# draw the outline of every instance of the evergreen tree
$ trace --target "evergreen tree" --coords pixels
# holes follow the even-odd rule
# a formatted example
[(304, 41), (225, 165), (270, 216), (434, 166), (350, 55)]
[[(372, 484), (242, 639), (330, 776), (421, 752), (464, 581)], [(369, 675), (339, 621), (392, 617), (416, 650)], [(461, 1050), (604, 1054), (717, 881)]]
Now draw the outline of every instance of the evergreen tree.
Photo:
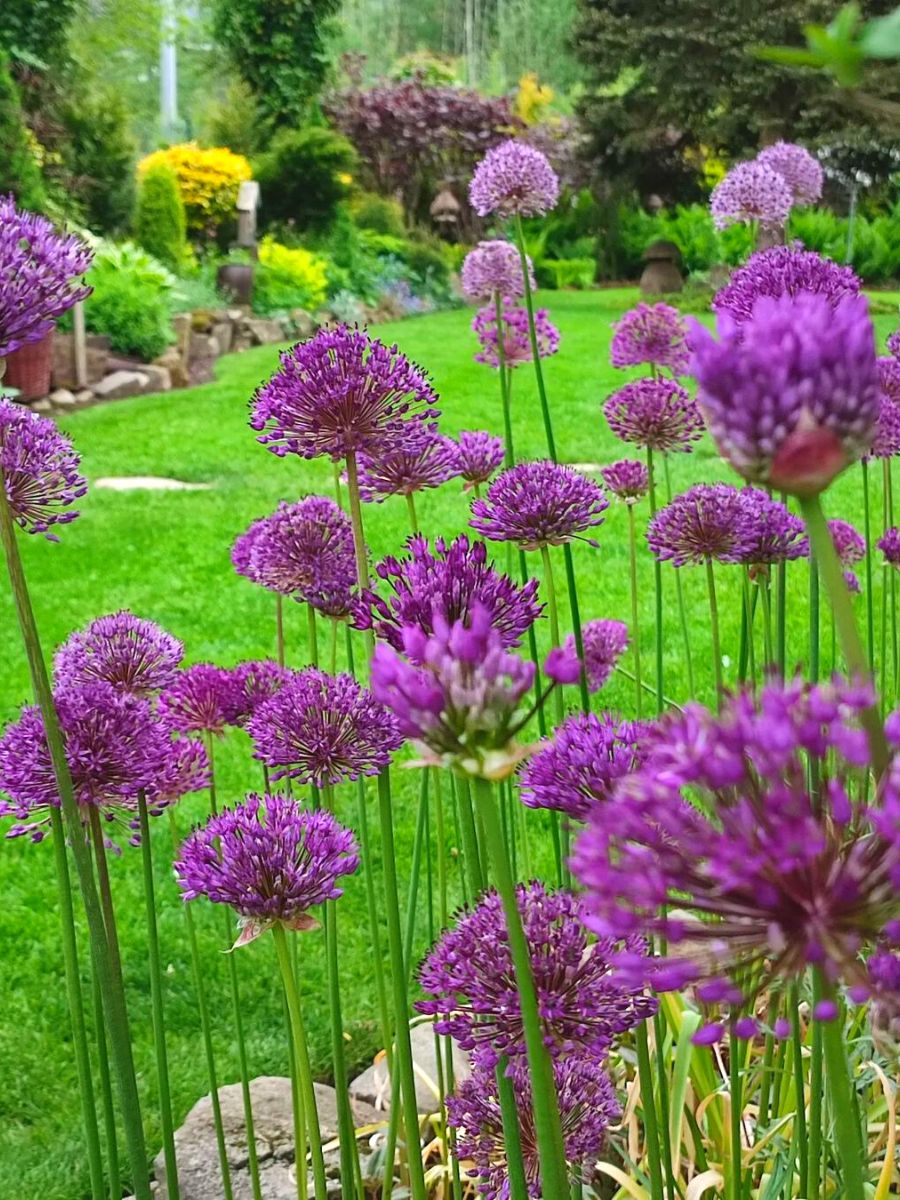
[(135, 238), (145, 250), (171, 269), (176, 271), (183, 266), (186, 253), (186, 218), (176, 176), (172, 168), (161, 164), (149, 168), (144, 172), (139, 189), (135, 222)]
[(0, 195), (12, 193), (24, 209), (40, 210), (45, 205), (46, 198), (42, 177), (33, 152), (18, 90), (12, 77), (8, 58), (0, 50)]

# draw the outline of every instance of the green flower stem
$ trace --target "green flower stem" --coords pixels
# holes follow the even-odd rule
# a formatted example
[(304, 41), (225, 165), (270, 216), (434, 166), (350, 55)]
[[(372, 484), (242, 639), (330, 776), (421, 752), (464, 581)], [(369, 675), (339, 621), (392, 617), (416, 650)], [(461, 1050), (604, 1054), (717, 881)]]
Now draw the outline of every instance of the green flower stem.
[(160, 1100), (160, 1113), (167, 1192), (173, 1200), (178, 1200), (180, 1193), (174, 1138), (174, 1126), (166, 1042), (162, 978), (156, 912), (155, 892), (149, 820), (145, 793), (140, 791), (137, 798), (139, 828), (147, 920), (147, 942), (150, 985), (152, 1025)]
[[(835, 1138), (842, 1172), (843, 1193), (847, 1200), (865, 1200), (865, 1172), (859, 1130), (856, 1120), (857, 1113), (853, 1084), (847, 1060), (842, 1021), (839, 1016), (834, 1019), (822, 1022), (822, 1034), (826, 1082), (831, 1102)], [(835, 991), (820, 972), (819, 989), (823, 999), (838, 1002)]]
[(349, 452), (346, 458), (349, 505), (359, 588), (363, 589), (369, 587), (369, 575), (367, 553), (365, 542), (360, 497), (357, 460), (355, 452)]
[[(868, 668), (866, 656), (856, 625), (851, 602), (842, 571), (818, 496), (800, 498), (800, 506), (810, 540), (810, 546), (818, 562), (822, 580), (830, 601), (844, 658), (850, 677), (868, 678)], [(889, 759), (886, 740), (877, 705), (864, 710), (862, 722), (868, 736), (872, 760), (876, 775), (880, 778), (886, 769)]]
[(283, 598), (280, 594), (276, 594), (275, 601), (276, 643), (276, 655), (278, 664), (283, 668), (285, 665), (285, 649), (284, 626)]
[(414, 535), (419, 532), (419, 525), (413, 493), (407, 493), (405, 497), (406, 501), (411, 531)]
[[(250, 1087), (250, 1076), (243, 1024), (243, 1006), (241, 1002), (237, 964), (234, 953), (228, 952), (226, 956), (228, 964), (229, 979), (235, 1040), (237, 1048), (243, 1108), (248, 1150), (248, 1163), (254, 1200), (261, 1200), (262, 1195), (260, 1174)], [(233, 940), (233, 929), (229, 910), (225, 908), (223, 912), (226, 946)]]
[[(326, 1200), (327, 1187), (321, 1134), (307, 1041), (303, 1023), (297, 984), (291, 964), (290, 952), (284, 927), (277, 922), (272, 928), (278, 962), (287, 998), (294, 1051), (294, 1063), (299, 1091), (303, 1101), (310, 1144), (316, 1200)], [(295, 1160), (299, 1174), (304, 1168), (305, 1159), (296, 1154)]]
[(69, 925), (68, 914), (72, 909), (68, 874), (60, 874), (66, 839), (71, 847), (88, 924), (93, 968), (105, 1000), (111, 1050), (121, 1105), (124, 1132), (136, 1200), (150, 1200), (149, 1174), (124, 992), (116, 987), (100, 904), (92, 869), (90, 853), (86, 845), (53, 698), (16, 539), (16, 533), (3, 475), (0, 469), (0, 539), (6, 559), (18, 621), (29, 668), (34, 697), (42, 715), (62, 811), (61, 828), (54, 828), (55, 858), (63, 924), (63, 947), (67, 986), (87, 1144), (92, 1180), (97, 1176), (98, 1132), (88, 1064), (84, 1017), (75, 953), (74, 924)]
[(730, 1192), (731, 1200), (742, 1200), (743, 1190), (742, 1149), (742, 1112), (743, 1104), (740, 1054), (740, 1042), (735, 1032), (736, 1019), (733, 1015), (730, 1020), (729, 1055), (730, 1125), (731, 1153)]
[(771, 602), (771, 594), (768, 578), (761, 578), (758, 584), (758, 594), (761, 598), (763, 613), (763, 630), (765, 663), (766, 669), (775, 664), (775, 652), (773, 638)]
[[(769, 1102), (771, 1093), (776, 1039), (771, 1031), (766, 1034), (761, 1072), (758, 1108), (757, 1127), (759, 1131), (767, 1126), (769, 1119)], [(776, 993), (771, 999), (768, 1015), (768, 1025), (773, 1027), (778, 1018), (780, 996)]]
[(336, 462), (332, 463), (335, 501), (339, 508), (343, 507), (341, 476), (340, 464)]
[[(118, 1147), (118, 1139), (115, 1108), (109, 1064), (102, 997), (96, 977), (92, 977), (92, 993), (96, 1046), (102, 1103), (104, 1130), (106, 1142), (109, 1185), (108, 1193), (112, 1197), (122, 1197), (122, 1186)], [(101, 1163), (100, 1191), (96, 1194), (97, 1200), (102, 1200), (106, 1193), (103, 1184)]]
[(530, 282), (522, 221), (520, 216), (515, 216), (515, 232), (522, 270), (525, 302), (528, 317), (529, 333), (534, 368), (549, 456), (552, 461), (557, 462), (557, 456), (551, 418), (542, 369), (535, 323), (534, 302)]
[(581, 671), (579, 677), (580, 699), (583, 712), (587, 714), (590, 710), (590, 701), (584, 655), (583, 639), (573, 558), (571, 544), (567, 542), (563, 546), (563, 553), (567, 584), (575, 650), (581, 664)]
[(742, 606), (741, 639), (739, 654), (738, 678), (741, 685), (747, 681), (748, 665), (751, 679), (755, 685), (756, 676), (752, 595), (748, 567), (742, 571)]
[(664, 1194), (659, 1137), (659, 1131), (654, 1094), (653, 1079), (648, 1037), (648, 1024), (645, 1019), (636, 1029), (636, 1045), (639, 1081), (651, 1187), (650, 1192), (652, 1200), (663, 1200)]
[(514, 456), (513, 435), (511, 417), (511, 374), (506, 367), (505, 356), (505, 346), (502, 334), (503, 326), (503, 307), (502, 298), (499, 292), (494, 297), (497, 332), (497, 348), (498, 372), (500, 383), (504, 436), (505, 456), (504, 465), (508, 468), (514, 464)]
[[(895, 692), (898, 686), (898, 671), (900, 667), (898, 660), (898, 633), (896, 613), (897, 609), (896, 598), (896, 571), (892, 568), (889, 573), (889, 586), (891, 609), (891, 662)], [(892, 527), (894, 523), (893, 488), (891, 466), (891, 459), (883, 459), (883, 465), (885, 528)]]
[(316, 613), (314, 608), (311, 604), (307, 604), (308, 632), (310, 663), (317, 667), (319, 663), (319, 651), (317, 631)]
[[(547, 545), (542, 545), (540, 551), (541, 555), (546, 593), (550, 628), (551, 644), (555, 649), (561, 645), (557, 600), (552, 565)], [(557, 724), (561, 724), (564, 718), (564, 710), (562, 690), (558, 687), (554, 689), (555, 713)]]
[[(823, 1104), (823, 1052), (822, 1021), (813, 1020), (810, 1024), (811, 1042), (810, 1069), (810, 1105), (808, 1171), (808, 1200), (819, 1200), (821, 1182)], [(813, 1010), (822, 998), (819, 976), (813, 972), (812, 989), (812, 1000)]]
[[(530, 657), (535, 667), (535, 674), (533, 687), (538, 724), (539, 733), (542, 738), (546, 735), (546, 717), (541, 699), (541, 688), (540, 663), (538, 653), (535, 625), (532, 621), (527, 632), (529, 652)], [(523, 586), (529, 581), (529, 571), (525, 552), (519, 547), (519, 561), (521, 582)]]
[(642, 691), (639, 608), (638, 593), (636, 524), (633, 504), (627, 503), (626, 508), (628, 520), (631, 615), (631, 633), (635, 688), (636, 715), (639, 720), (642, 713)]
[(330, 647), (330, 673), (333, 675), (337, 673), (337, 660), (339, 619), (337, 617), (330, 617), (331, 628)]
[(873, 580), (873, 547), (871, 533), (870, 483), (867, 460), (861, 459), (861, 466), (863, 487), (864, 529), (866, 548), (865, 568), (866, 578), (866, 629), (869, 672), (874, 676), (875, 666), (875, 634)]
[[(785, 561), (780, 561), (777, 566), (776, 573), (776, 657), (779, 674), (783, 679), (786, 669), (786, 610), (787, 588), (787, 566)], [(779, 497), (783, 505), (787, 503), (787, 495), (783, 491)]]
[(802, 1036), (800, 1024), (800, 999), (799, 988), (796, 984), (791, 988), (790, 1005), (792, 1064), (795, 1095), (794, 1102), (798, 1157), (798, 1197), (808, 1197), (809, 1164), (805, 1096), (805, 1080), (802, 1053)]
[(463, 855), (470, 894), (470, 900), (474, 904), (486, 886), (486, 869), (481, 857), (469, 781), (466, 776), (458, 776), (457, 783)]
[[(654, 555), (654, 617), (657, 713), (662, 713), (665, 707), (662, 632), (663, 606), (661, 563)], [(657, 506), (653, 451), (649, 447), (646, 452), (649, 481), (649, 501), (651, 518), (657, 513)]]
[(529, 953), (518, 908), (516, 888), (503, 845), (501, 820), (493, 787), (486, 779), (476, 778), (474, 782), (476, 799), (484, 824), (493, 877), (505, 914), (510, 951), (516, 976), (524, 1034), (532, 1084), (534, 1120), (541, 1176), (543, 1200), (568, 1200), (569, 1189), (563, 1138), (551, 1060), (544, 1041)]
[[(675, 571), (676, 597), (685, 652), (685, 664), (688, 682), (688, 691), (691, 696), (695, 696), (693, 665), (689, 629), (684, 598), (682, 580), (680, 571)], [(667, 500), (667, 504), (672, 502), (673, 494), (671, 483), (668, 456), (663, 453), (662, 457)]]
[(714, 571), (712, 560), (707, 558), (705, 563), (710, 615), (713, 663), (715, 676), (716, 696), (716, 703), (720, 705), (724, 692), (724, 685), (719, 627), (718, 608), (716, 593)]

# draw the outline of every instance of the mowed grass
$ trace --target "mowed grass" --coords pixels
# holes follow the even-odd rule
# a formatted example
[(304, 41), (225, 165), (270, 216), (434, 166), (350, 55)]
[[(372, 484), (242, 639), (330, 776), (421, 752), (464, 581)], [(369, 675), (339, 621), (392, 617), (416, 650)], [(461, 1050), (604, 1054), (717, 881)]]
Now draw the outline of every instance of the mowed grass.
[[(278, 365), (274, 347), (222, 360), (217, 381), (197, 389), (92, 408), (62, 422), (79, 446), (88, 477), (161, 475), (208, 486), (184, 493), (90, 489), (78, 521), (63, 530), (60, 544), (22, 537), (22, 549), (47, 653), (90, 618), (124, 607), (155, 620), (184, 640), (188, 661), (211, 660), (225, 665), (274, 654), (274, 609), (272, 597), (234, 575), (229, 546), (252, 519), (271, 510), (280, 499), (333, 488), (331, 464), (272, 456), (259, 446), (247, 425), (247, 403), (254, 387)], [(18, 840), (0, 844), (0, 1194), (3, 1200), (77, 1200), (88, 1192), (59, 947), (55, 880), (49, 847)], [(601, 412), (602, 401), (625, 377), (607, 364), (611, 322), (638, 299), (632, 289), (543, 295), (562, 333), (561, 352), (544, 365), (560, 458), (583, 466), (607, 463), (630, 454), (610, 433)], [(441, 398), (443, 429), (502, 428), (496, 375), (472, 360), (471, 312), (454, 310), (375, 330), (431, 371)], [(207, 1088), (181, 903), (172, 876), (169, 825), (163, 820), (153, 830), (159, 925), (167, 974), (165, 998), (176, 1117), (180, 1120)], [(127, 847), (111, 864), (150, 1154), (159, 1147), (139, 853)], [(363, 878), (352, 878), (340, 907), (347, 1054), (354, 1067), (366, 1064), (380, 1044)], [(285, 1042), (273, 952), (265, 939), (238, 954), (243, 1009), (252, 1074), (286, 1073)], [(574, 550), (582, 617), (630, 617), (625, 513), (613, 504), (599, 533), (600, 549), (577, 543)], [(217, 1025), (217, 1049), (222, 1083), (237, 1079), (237, 1055), (229, 1027), (221, 916), (197, 903), (205, 976)], [(299, 948), (315, 1071), (329, 1078), (328, 1019), (320, 938), (307, 934)], [(9, 596), (0, 589), (0, 717), (9, 721), (29, 698), (27, 673)], [(709, 623), (703, 572), (681, 571), (697, 692), (707, 699), (712, 693)], [(229, 804), (262, 783), (245, 734), (235, 731), (215, 747), (220, 797)], [(684, 646), (672, 569), (664, 569), (664, 653), (666, 695), (682, 701), (687, 694)], [(518, 456), (539, 457), (546, 449), (531, 369), (516, 371), (512, 400)], [(417, 498), (421, 526), (431, 535), (454, 535), (467, 524), (468, 501), (455, 482)], [(395, 771), (395, 824), (401, 887), (407, 887), (418, 791), (417, 774)], [(402, 501), (366, 508), (367, 535), (374, 559), (399, 550), (409, 530)], [(735, 680), (741, 593), (734, 568), (717, 570), (727, 680)], [(807, 657), (807, 565), (797, 562), (789, 570), (788, 662)], [(732, 477), (705, 438), (693, 452), (671, 462), (672, 487)], [(828, 496), (828, 513), (862, 526), (860, 471), (854, 468)], [(645, 678), (652, 672), (652, 563), (642, 547), (640, 573), (642, 640)], [(307, 662), (306, 615), (290, 604), (286, 620), (289, 664)], [(594, 703), (634, 713), (632, 684), (618, 675)], [(549, 840), (541, 814), (527, 813), (536, 862), (549, 864)], [(200, 794), (177, 810), (181, 830), (203, 817), (208, 801)], [(427, 906), (419, 905), (416, 956), (425, 951), (431, 935)], [(352, 790), (340, 798), (341, 816), (355, 827), (355, 797)], [(881, 472), (874, 471), (873, 504), (877, 529), (881, 529)], [(561, 553), (554, 555), (564, 623), (568, 624)], [(831, 668), (831, 631), (823, 622), (822, 665)], [(897, 324), (890, 316), (877, 318), (880, 340)], [(876, 571), (876, 612), (880, 614), (880, 572)], [(545, 619), (539, 631), (543, 649), (549, 644)], [(451, 822), (446, 850), (457, 845)], [(454, 874), (451, 899), (461, 896)]]

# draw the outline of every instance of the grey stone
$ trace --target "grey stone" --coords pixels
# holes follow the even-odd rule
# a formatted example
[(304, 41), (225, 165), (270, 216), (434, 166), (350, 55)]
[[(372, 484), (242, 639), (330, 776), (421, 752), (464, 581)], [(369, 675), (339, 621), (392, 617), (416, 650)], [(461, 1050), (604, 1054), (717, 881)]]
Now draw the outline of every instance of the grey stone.
[(220, 356), (229, 353), (231, 349), (234, 336), (234, 325), (229, 321), (223, 321), (214, 323), (211, 332), (212, 336), (218, 344)]
[(290, 315), (291, 323), (297, 337), (304, 339), (311, 337), (315, 332), (317, 328), (317, 324), (311, 313), (304, 309), (300, 308), (296, 308), (291, 311)]
[(29, 403), (28, 407), (32, 412), (43, 413), (51, 412), (53, 407), (49, 399), (47, 398), (42, 398)]
[(148, 380), (147, 376), (138, 371), (119, 370), (110, 374), (93, 386), (93, 393), (98, 399), (105, 400), (123, 398), (140, 394), (148, 390)]
[(246, 310), (239, 307), (225, 309), (227, 319), (233, 323), (238, 323), (242, 321), (246, 314)]
[(190, 380), (189, 374), (183, 357), (176, 346), (172, 346), (154, 360), (153, 365), (165, 369), (169, 374), (171, 387), (181, 388), (188, 387)]
[(183, 358), (188, 355), (192, 330), (192, 314), (188, 312), (173, 315), (171, 322), (176, 338), (176, 345)]
[(149, 382), (147, 390), (154, 393), (172, 390), (172, 376), (170, 370), (162, 364), (155, 363), (143, 365), (139, 368), (140, 372), (146, 376)]
[(78, 404), (88, 404), (93, 402), (95, 397), (93, 391), (89, 388), (79, 390), (75, 394), (75, 398)]
[(274, 319), (258, 318), (248, 318), (243, 322), (243, 327), (251, 337), (253, 344), (262, 345), (277, 343), (285, 340), (285, 333), (280, 321)]
[(215, 358), (220, 354), (218, 341), (207, 333), (194, 333), (190, 334), (188, 360), (191, 365), (196, 361), (207, 361)]
[[(410, 1030), (416, 1082), (417, 1106), (420, 1114), (429, 1114), (438, 1110), (438, 1076), (433, 1028), (429, 1021), (415, 1026)], [(384, 1113), (390, 1109), (390, 1080), (386, 1059), (382, 1057), (353, 1080), (349, 1088), (352, 1102), (365, 1103)], [(454, 1045), (453, 1056), (455, 1079), (461, 1081), (469, 1076), (471, 1069), (467, 1056)]]
[(64, 407), (70, 407), (75, 405), (77, 401), (74, 393), (67, 389), (63, 388), (58, 388), (50, 393), (47, 398), (53, 405)]
[[(56, 330), (53, 337), (51, 376), (53, 388), (74, 389), (77, 385), (74, 348), (74, 335)], [(109, 339), (101, 335), (89, 334), (86, 338), (86, 364), (87, 384), (98, 382), (107, 373), (109, 354)]]

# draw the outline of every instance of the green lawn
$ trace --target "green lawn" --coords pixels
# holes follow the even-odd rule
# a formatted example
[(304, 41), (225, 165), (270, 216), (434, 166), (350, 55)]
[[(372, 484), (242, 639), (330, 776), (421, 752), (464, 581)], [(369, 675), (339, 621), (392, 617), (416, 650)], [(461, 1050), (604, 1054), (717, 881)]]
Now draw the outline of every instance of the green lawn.
[[(25, 559), (47, 652), (88, 619), (123, 606), (155, 620), (186, 641), (188, 660), (212, 659), (225, 665), (274, 653), (272, 598), (233, 573), (228, 552), (235, 536), (280, 500), (331, 487), (330, 464), (275, 458), (258, 446), (245, 420), (251, 391), (278, 363), (275, 349), (265, 348), (221, 361), (217, 382), (196, 389), (103, 406), (75, 414), (64, 423), (82, 452), (87, 476), (163, 475), (210, 485), (209, 490), (175, 493), (89, 491), (79, 521), (63, 530), (61, 545), (23, 538)], [(0, 1196), (16, 1200), (78, 1200), (87, 1190), (57, 933), (54, 875), (48, 845), (34, 846), (20, 840), (0, 846), (0, 1046)], [(542, 296), (562, 332), (561, 353), (545, 366), (560, 456), (571, 463), (604, 464), (628, 452), (611, 436), (599, 408), (622, 377), (607, 365), (611, 322), (637, 298), (630, 289)], [(474, 363), (469, 311), (427, 316), (379, 330), (431, 371), (442, 397), (443, 429), (501, 428), (497, 382), (493, 372)], [(168, 829), (161, 823), (154, 833), (174, 1099), (179, 1119), (206, 1089), (182, 915), (169, 865)], [(153, 1153), (158, 1146), (139, 856), (128, 848), (112, 863), (139, 1071)], [(364, 1064), (378, 1047), (363, 880), (354, 878), (341, 905), (346, 1020), (352, 1064)], [(285, 1073), (285, 1044), (271, 948), (259, 943), (239, 955), (251, 1063), (254, 1074)], [(614, 507), (600, 533), (601, 549), (575, 545), (583, 617), (629, 617), (624, 513)], [(9, 596), (0, 591), (0, 717), (11, 719), (30, 693)], [(236, 1055), (228, 1033), (225, 975), (217, 922), (197, 904), (208, 985), (219, 1011), (221, 1079), (236, 1079)], [(326, 1078), (329, 1055), (323, 972), (318, 938), (303, 942), (303, 976), (316, 1069)], [(712, 680), (704, 580), (687, 569), (682, 574), (698, 689), (709, 697)], [(237, 731), (218, 748), (219, 791), (230, 801), (260, 784), (245, 735)], [(545, 446), (532, 375), (524, 368), (516, 374), (513, 401), (517, 452), (540, 457)], [(671, 570), (664, 570), (666, 694), (680, 700), (686, 695), (683, 646)], [(467, 503), (456, 484), (450, 484), (418, 500), (421, 524), (430, 534), (452, 534), (466, 525)], [(396, 551), (407, 533), (405, 505), (392, 502), (367, 509), (367, 534), (374, 556)], [(789, 663), (806, 654), (806, 569), (801, 562), (790, 569)], [(740, 598), (733, 570), (719, 570), (724, 651), (732, 657), (728, 678), (734, 680)], [(672, 463), (673, 486), (730, 476), (705, 440), (694, 453)], [(395, 805), (401, 875), (409, 862), (417, 781), (401, 771)], [(827, 509), (861, 526), (860, 472), (853, 470), (834, 488)], [(652, 570), (647, 555), (640, 570), (646, 673), (651, 667)], [(304, 613), (288, 610), (288, 660), (299, 667), (306, 661)], [(631, 685), (619, 677), (603, 692), (602, 704), (633, 711)], [(178, 814), (182, 829), (201, 816), (207, 801), (199, 795)], [(827, 626), (823, 635), (823, 664), (830, 667), (831, 639)], [(545, 846), (540, 817), (529, 813), (536, 841)], [(897, 324), (890, 316), (877, 318), (881, 339)], [(344, 797), (344, 818), (353, 823), (352, 796)], [(428, 944), (425, 916), (419, 928), (419, 950)], [(881, 489), (875, 480), (874, 511), (880, 513)]]

